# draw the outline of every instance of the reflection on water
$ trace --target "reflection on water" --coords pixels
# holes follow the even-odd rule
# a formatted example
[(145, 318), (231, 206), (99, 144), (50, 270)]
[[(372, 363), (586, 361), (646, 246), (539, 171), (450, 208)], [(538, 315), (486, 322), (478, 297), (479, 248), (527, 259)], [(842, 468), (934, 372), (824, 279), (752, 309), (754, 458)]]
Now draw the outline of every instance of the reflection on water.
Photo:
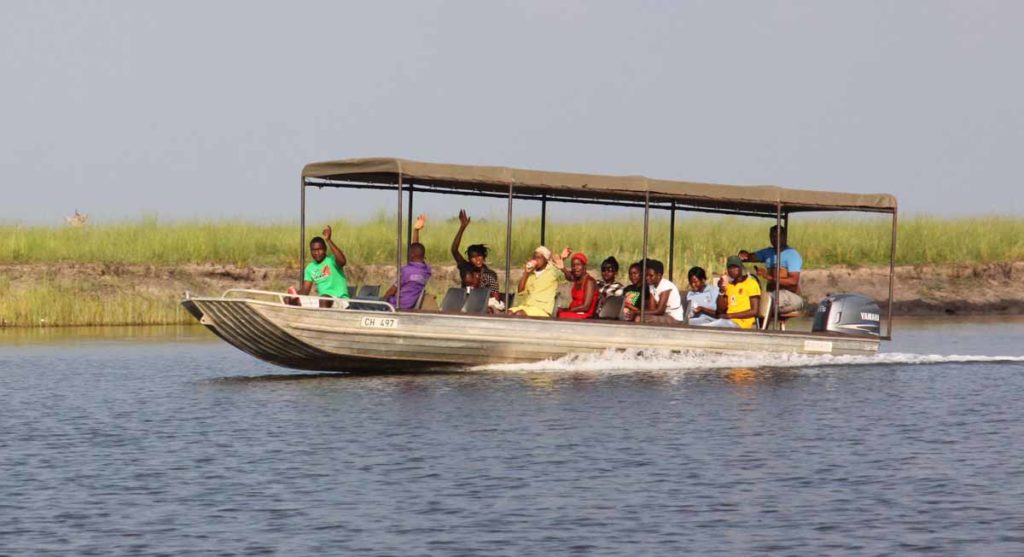
[[(732, 360), (647, 355), (599, 364), (588, 360), (434, 374), (368, 375), (292, 373), (254, 360), (214, 339), (201, 328), (157, 333), (32, 335), (0, 333), (0, 554), (481, 554), (880, 554), (932, 553), (1014, 555), (1024, 553), (1020, 504), (1024, 496), (1019, 450), (1024, 420), (1024, 324), (995, 321), (906, 327), (886, 355), (871, 361), (757, 359)], [(991, 362), (977, 355), (1015, 356)]]

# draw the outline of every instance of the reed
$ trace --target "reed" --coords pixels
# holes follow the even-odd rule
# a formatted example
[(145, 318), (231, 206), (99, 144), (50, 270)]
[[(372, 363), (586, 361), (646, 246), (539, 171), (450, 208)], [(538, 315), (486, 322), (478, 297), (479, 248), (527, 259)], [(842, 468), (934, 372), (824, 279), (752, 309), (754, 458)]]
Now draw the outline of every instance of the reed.
[[(141, 221), (74, 228), (0, 225), (0, 264), (64, 262), (165, 265), (204, 263), (293, 267), (298, 264), (298, 238), (295, 225), (284, 223), (261, 224), (241, 221), (160, 223), (153, 217)], [(1024, 259), (1024, 218), (998, 217), (941, 218), (918, 216), (901, 221), (897, 262), (901, 264), (986, 263)], [(792, 218), (790, 243), (800, 250), (809, 268), (837, 265), (875, 265), (888, 263), (889, 230), (886, 218), (825, 218), (797, 215)], [(755, 249), (766, 246), (769, 221), (739, 218), (688, 217), (677, 220), (676, 261), (680, 267), (695, 264), (715, 266), (739, 248)], [(642, 251), (641, 222), (634, 220), (610, 220), (599, 222), (549, 222), (547, 242), (553, 250), (567, 245), (586, 252), (596, 261), (612, 254), (624, 263), (638, 259)], [(379, 216), (363, 222), (333, 221), (336, 240), (353, 264), (394, 262), (394, 220)], [(481, 219), (472, 223), (462, 244), (484, 243), (492, 248), (491, 265), (501, 267), (504, 261), (505, 223), (498, 219)], [(457, 219), (433, 219), (422, 234), (429, 262), (450, 261), (449, 246), (458, 225)], [(539, 241), (539, 219), (516, 220), (512, 233), (514, 265), (526, 259)], [(649, 237), (650, 256), (667, 260), (668, 219), (653, 219)], [(306, 239), (319, 234), (319, 228), (309, 228)]]

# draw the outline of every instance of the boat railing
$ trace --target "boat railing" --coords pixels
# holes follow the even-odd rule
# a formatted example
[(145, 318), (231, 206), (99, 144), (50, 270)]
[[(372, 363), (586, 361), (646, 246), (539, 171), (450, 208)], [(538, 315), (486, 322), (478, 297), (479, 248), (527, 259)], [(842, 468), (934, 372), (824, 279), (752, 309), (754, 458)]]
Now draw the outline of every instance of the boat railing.
[(226, 291), (222, 294), (221, 298), (255, 298), (259, 300), (276, 302), (282, 305), (296, 306), (295, 302), (288, 302), (298, 300), (298, 306), (329, 311), (361, 310), (366, 311), (395, 312), (394, 306), (387, 302), (379, 300), (356, 300), (341, 298), (332, 299), (332, 307), (325, 308), (320, 306), (320, 302), (325, 299), (317, 296), (310, 296), (252, 289), (233, 288)]

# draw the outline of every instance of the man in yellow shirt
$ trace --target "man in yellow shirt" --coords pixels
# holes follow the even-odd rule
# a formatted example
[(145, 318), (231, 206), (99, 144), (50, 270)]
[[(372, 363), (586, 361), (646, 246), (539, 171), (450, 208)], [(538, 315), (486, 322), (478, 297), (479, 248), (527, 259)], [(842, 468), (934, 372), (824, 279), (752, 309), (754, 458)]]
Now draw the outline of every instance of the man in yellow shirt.
[(510, 308), (507, 312), (511, 315), (537, 317), (550, 317), (554, 306), (558, 285), (563, 278), (563, 273), (555, 268), (550, 262), (552, 255), (550, 250), (542, 245), (534, 250), (533, 257), (525, 263), (523, 274), (518, 283), (517, 298), (517, 305)]
[(722, 277), (719, 281), (719, 296), (717, 302), (717, 311), (718, 319), (699, 326), (754, 329), (759, 310), (761, 291), (758, 281), (753, 277), (746, 274), (743, 262), (738, 256), (730, 256), (727, 261), (727, 275)]

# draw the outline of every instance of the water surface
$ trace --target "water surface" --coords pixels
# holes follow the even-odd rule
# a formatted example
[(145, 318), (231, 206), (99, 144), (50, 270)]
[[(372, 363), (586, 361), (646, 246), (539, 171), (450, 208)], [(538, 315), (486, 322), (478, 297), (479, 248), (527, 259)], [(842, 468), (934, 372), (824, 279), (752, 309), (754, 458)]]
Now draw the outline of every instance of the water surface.
[[(688, 356), (585, 359), (508, 369), (425, 375), (338, 376), (298, 374), (260, 363), (195, 328), (0, 333), (0, 554), (218, 554), (509, 555), (561, 553), (601, 555), (901, 554), (1024, 555), (1024, 405), (1024, 322), (942, 321), (902, 323), (889, 354), (873, 362), (791, 361), (766, 356), (742, 361)], [(948, 355), (1016, 357), (992, 361)]]

